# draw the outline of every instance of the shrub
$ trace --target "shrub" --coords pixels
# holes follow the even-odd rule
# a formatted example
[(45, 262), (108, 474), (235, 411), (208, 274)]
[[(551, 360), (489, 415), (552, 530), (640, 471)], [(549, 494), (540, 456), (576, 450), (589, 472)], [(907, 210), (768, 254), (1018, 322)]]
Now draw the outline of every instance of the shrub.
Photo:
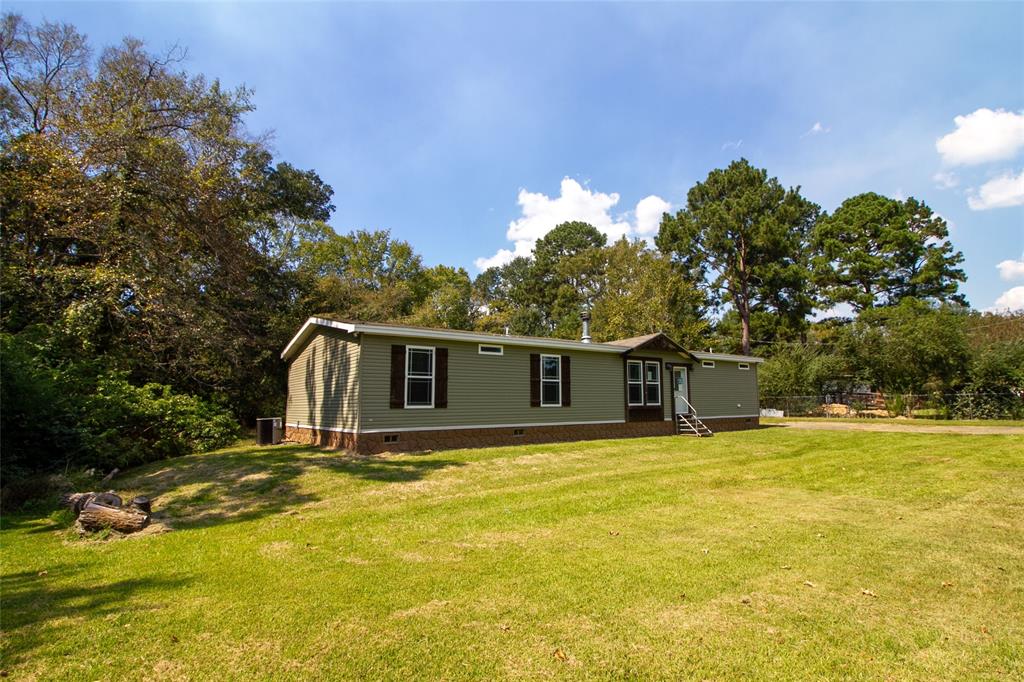
[(956, 417), (968, 419), (1024, 419), (1024, 342), (993, 344), (978, 354), (971, 366), (969, 383), (958, 396), (953, 407)]
[(95, 393), (85, 400), (82, 424), (87, 432), (85, 439), (89, 450), (94, 454), (92, 464), (105, 469), (132, 466), (150, 461), (218, 448), (233, 442), (239, 435), (238, 424), (227, 412), (198, 397), (174, 393), (167, 385), (150, 383), (140, 387), (131, 385), (123, 376), (114, 375), (99, 378)]
[(174, 392), (169, 386), (153, 383), (135, 387), (124, 373), (112, 372), (92, 362), (66, 363), (51, 368), (42, 360), (46, 352), (25, 338), (4, 334), (0, 336), (0, 401), (0, 445), (2, 449), (3, 505), (16, 507), (28, 499), (50, 493), (53, 488), (49, 474), (91, 468), (104, 471), (229, 445), (239, 436), (239, 425), (226, 409), (198, 397)]
[(78, 405), (75, 393), (67, 391), (60, 380), (60, 373), (48, 368), (36, 359), (29, 344), (6, 334), (0, 336), (0, 445), (2, 452), (0, 471), (6, 488), (13, 479), (26, 478), (30, 473), (56, 468), (60, 464), (66, 465), (81, 451), (82, 431), (77, 422)]

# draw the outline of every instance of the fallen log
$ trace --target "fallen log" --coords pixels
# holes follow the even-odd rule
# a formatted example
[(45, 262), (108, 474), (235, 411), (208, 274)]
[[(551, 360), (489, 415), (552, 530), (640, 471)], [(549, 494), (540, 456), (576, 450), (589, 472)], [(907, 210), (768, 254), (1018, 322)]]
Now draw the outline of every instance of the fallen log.
[(101, 504), (95, 501), (90, 501), (83, 506), (78, 517), (78, 522), (86, 531), (97, 531), (107, 528), (126, 534), (136, 532), (146, 527), (150, 520), (150, 515), (134, 508), (117, 507)]
[(65, 494), (62, 499), (62, 503), (73, 511), (77, 517), (88, 503), (94, 502), (111, 507), (121, 507), (123, 503), (122, 499), (111, 491), (103, 493), (88, 492)]

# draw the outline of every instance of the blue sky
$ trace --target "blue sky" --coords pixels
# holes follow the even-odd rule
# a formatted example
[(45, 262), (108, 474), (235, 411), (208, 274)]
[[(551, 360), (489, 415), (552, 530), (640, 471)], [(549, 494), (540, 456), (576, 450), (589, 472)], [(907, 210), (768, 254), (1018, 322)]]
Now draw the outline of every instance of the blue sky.
[(252, 88), (257, 109), (248, 120), (253, 132), (270, 132), (277, 157), (316, 171), (335, 189), (334, 229), (385, 228), (414, 245), (428, 263), (462, 265), (471, 273), (528, 247), (557, 221), (574, 217), (589, 219), (610, 234), (650, 235), (664, 206), (680, 207), (691, 185), (742, 155), (831, 212), (847, 197), (866, 191), (921, 198), (950, 221), (952, 241), (966, 255), (967, 296), (976, 308), (1024, 305), (1024, 4), (611, 4), (82, 3), (4, 3), (34, 21), (44, 18), (74, 23), (98, 48), (133, 34), (158, 51), (176, 42), (189, 49), (188, 69)]

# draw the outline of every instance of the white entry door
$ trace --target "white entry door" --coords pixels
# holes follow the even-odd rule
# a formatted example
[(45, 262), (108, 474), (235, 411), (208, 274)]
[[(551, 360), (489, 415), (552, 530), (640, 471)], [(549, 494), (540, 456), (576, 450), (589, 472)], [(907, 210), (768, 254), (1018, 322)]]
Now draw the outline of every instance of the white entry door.
[(672, 383), (674, 399), (675, 412), (678, 414), (690, 414), (690, 409), (687, 400), (687, 383), (688, 379), (687, 374), (687, 369), (684, 367), (674, 367), (672, 370)]

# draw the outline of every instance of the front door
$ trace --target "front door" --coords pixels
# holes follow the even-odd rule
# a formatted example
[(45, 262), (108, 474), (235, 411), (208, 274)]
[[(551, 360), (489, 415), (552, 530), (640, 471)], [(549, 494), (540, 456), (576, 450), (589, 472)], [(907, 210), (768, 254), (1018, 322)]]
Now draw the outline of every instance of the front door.
[(674, 409), (676, 414), (690, 414), (690, 408), (688, 403), (687, 376), (687, 369), (684, 367), (673, 367), (672, 372), (672, 381)]

